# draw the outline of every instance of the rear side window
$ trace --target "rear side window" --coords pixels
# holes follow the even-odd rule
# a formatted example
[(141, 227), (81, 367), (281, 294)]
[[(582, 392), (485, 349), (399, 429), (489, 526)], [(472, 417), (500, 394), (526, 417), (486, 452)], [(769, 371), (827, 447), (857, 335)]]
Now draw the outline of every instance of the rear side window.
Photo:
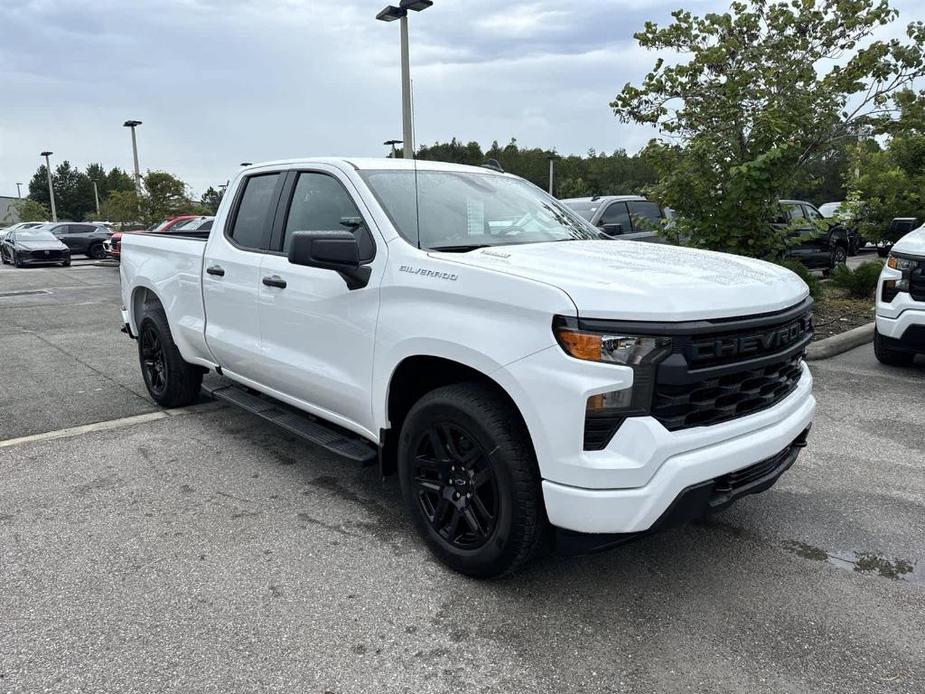
[(275, 174), (252, 176), (246, 179), (244, 190), (237, 209), (232, 227), (228, 235), (236, 245), (246, 249), (263, 250), (267, 246), (270, 227), (277, 200), (278, 192), (277, 186), (281, 174)]
[(656, 203), (647, 201), (628, 201), (628, 208), (636, 230), (644, 230), (648, 231), (657, 229), (662, 217), (661, 211), (659, 207)]
[(358, 237), (361, 259), (367, 262), (375, 256), (375, 246), (367, 226), (354, 202), (347, 191), (339, 181), (327, 174), (308, 172), (302, 172), (298, 177), (285, 226), (283, 252), (288, 253), (293, 232), (302, 231), (351, 231)]
[(805, 219), (804, 213), (801, 205), (797, 204), (788, 204), (787, 209), (789, 216), (792, 221), (801, 220)]

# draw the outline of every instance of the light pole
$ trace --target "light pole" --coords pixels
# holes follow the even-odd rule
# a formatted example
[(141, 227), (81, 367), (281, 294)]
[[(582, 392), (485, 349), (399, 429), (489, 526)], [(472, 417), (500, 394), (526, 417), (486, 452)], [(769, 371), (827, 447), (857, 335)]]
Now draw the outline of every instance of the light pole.
[(386, 140), (383, 144), (387, 146), (391, 146), (391, 154), (393, 159), (397, 157), (396, 144), (402, 144), (402, 140), (392, 139), (394, 140)]
[(21, 199), (21, 186), (24, 185), (20, 182), (16, 182), (17, 190), (17, 197)]
[(52, 222), (57, 222), (55, 200), (52, 182), (52, 177), (50, 167), (50, 161), (49, 157), (54, 153), (50, 151), (43, 151), (41, 156), (45, 157), (46, 165), (46, 169), (49, 192), (52, 217)]
[(142, 193), (141, 188), (141, 179), (139, 167), (136, 133), (136, 127), (142, 124), (142, 122), (137, 120), (128, 120), (124, 122), (123, 127), (127, 127), (131, 129), (134, 166), (134, 172), (136, 189), (136, 193), (140, 199)]
[(411, 96), (410, 62), (409, 51), (408, 9), (419, 12), (433, 6), (432, 0), (401, 0), (399, 7), (389, 5), (377, 14), (377, 20), (389, 22), (400, 20), (401, 32), (402, 105), (403, 123), (403, 156), (407, 159), (414, 159), (414, 153)]
[(97, 216), (100, 214), (100, 206), (98, 190), (97, 183), (95, 180), (91, 180), (93, 186), (96, 209)]
[(549, 174), (548, 185), (549, 185), (548, 192), (552, 197), (554, 193), (554, 176), (555, 162), (559, 157), (554, 154), (551, 154), (547, 156), (549, 163)]

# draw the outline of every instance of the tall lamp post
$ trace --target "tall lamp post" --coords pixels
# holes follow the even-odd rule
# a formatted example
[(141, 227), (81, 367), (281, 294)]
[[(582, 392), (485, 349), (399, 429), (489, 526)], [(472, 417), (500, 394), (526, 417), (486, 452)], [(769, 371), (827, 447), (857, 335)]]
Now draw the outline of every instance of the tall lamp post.
[(21, 199), (21, 186), (24, 184), (20, 182), (16, 182), (17, 190), (17, 197)]
[(391, 154), (393, 159), (397, 157), (396, 145), (400, 144), (404, 141), (400, 140), (393, 139), (391, 140), (386, 140), (383, 144), (387, 146), (391, 146)]
[(403, 155), (405, 159), (414, 159), (414, 153), (411, 96), (408, 15), (409, 10), (419, 12), (433, 6), (432, 0), (401, 0), (399, 6), (389, 5), (377, 14), (377, 20), (389, 22), (400, 20), (401, 32), (402, 105), (403, 123)]
[(559, 157), (554, 154), (548, 155), (549, 167), (548, 191), (549, 195), (554, 196), (554, 182), (555, 166), (555, 162)]
[(100, 214), (100, 206), (98, 190), (97, 183), (94, 179), (90, 182), (92, 182), (94, 193), (95, 203), (97, 216)]
[(54, 153), (50, 151), (42, 151), (41, 156), (45, 157), (47, 178), (49, 192), (52, 217), (52, 222), (57, 222), (56, 208), (50, 166), (50, 156)]
[(124, 122), (123, 127), (127, 127), (131, 129), (132, 145), (133, 150), (134, 170), (136, 193), (140, 199), (141, 196), (141, 179), (139, 167), (136, 133), (136, 127), (142, 124), (142, 122), (137, 120), (128, 120)]

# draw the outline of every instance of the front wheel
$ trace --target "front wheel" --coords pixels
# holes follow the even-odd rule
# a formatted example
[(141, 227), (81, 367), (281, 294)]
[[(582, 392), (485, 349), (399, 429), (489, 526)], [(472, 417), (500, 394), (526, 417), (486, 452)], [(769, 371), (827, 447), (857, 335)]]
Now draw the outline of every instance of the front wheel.
[(17, 253), (13, 252), (11, 258), (13, 265), (18, 268), (23, 268), (23, 263), (19, 257)]
[(105, 250), (102, 244), (94, 244), (88, 249), (87, 254), (88, 257), (99, 260), (101, 259), (105, 259), (107, 255)]
[(514, 571), (536, 554), (541, 547), (547, 525), (537, 465), (529, 436), (516, 410), (501, 394), (482, 384), (466, 383), (443, 387), (428, 393), (411, 408), (401, 432), (398, 455), (399, 476), (404, 500), (419, 533), (433, 554), (450, 568), (470, 576), (482, 578), (498, 577)]
[(847, 263), (848, 253), (847, 248), (843, 245), (837, 245), (833, 252), (833, 260), (836, 265), (841, 265)]
[(911, 364), (915, 356), (912, 352), (905, 352), (893, 349), (887, 346), (885, 339), (875, 329), (874, 338), (874, 349), (876, 358), (882, 363), (886, 365), (897, 366), (907, 366)]
[(172, 338), (166, 316), (161, 309), (155, 309), (145, 314), (139, 326), (138, 348), (140, 365), (146, 387), (153, 400), (161, 406), (169, 408), (186, 406), (194, 403), (198, 400), (203, 374), (202, 369), (184, 361)]

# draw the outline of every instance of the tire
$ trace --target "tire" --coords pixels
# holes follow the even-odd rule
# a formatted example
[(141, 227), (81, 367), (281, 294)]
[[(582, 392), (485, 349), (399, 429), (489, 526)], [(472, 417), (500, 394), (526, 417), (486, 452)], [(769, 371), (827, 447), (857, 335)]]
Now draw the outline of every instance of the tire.
[(848, 254), (848, 250), (845, 245), (841, 244), (837, 244), (833, 252), (833, 260), (835, 265), (845, 264), (847, 262)]
[(101, 243), (97, 243), (90, 246), (87, 251), (86, 255), (90, 258), (98, 260), (103, 259), (107, 257), (106, 251)]
[(512, 573), (538, 553), (545, 539), (548, 525), (543, 504), (539, 473), (529, 436), (516, 410), (503, 396), (487, 386), (474, 383), (464, 383), (439, 388), (423, 396), (410, 410), (401, 431), (398, 452), (398, 468), (403, 497), (418, 532), (432, 553), (449, 568), (471, 577), (492, 578)]
[(8, 260), (7, 260), (5, 252), (1, 249), (0, 250), (0, 264), (4, 265), (8, 264)]
[(883, 364), (893, 366), (909, 366), (913, 361), (916, 354), (909, 352), (905, 352), (892, 349), (886, 345), (883, 337), (875, 329), (874, 340), (874, 350), (876, 358)]
[(61, 263), (62, 267), (67, 267), (71, 266), (71, 261), (68, 260)]
[(139, 361), (144, 381), (149, 394), (156, 403), (166, 408), (180, 407), (192, 404), (198, 400), (203, 376), (203, 369), (184, 361), (172, 337), (166, 317), (162, 309), (158, 307), (145, 313), (139, 325), (138, 347)]
[(12, 254), (12, 259), (11, 259), (14, 266), (18, 268), (22, 268), (23, 264), (16, 253), (14, 251)]

